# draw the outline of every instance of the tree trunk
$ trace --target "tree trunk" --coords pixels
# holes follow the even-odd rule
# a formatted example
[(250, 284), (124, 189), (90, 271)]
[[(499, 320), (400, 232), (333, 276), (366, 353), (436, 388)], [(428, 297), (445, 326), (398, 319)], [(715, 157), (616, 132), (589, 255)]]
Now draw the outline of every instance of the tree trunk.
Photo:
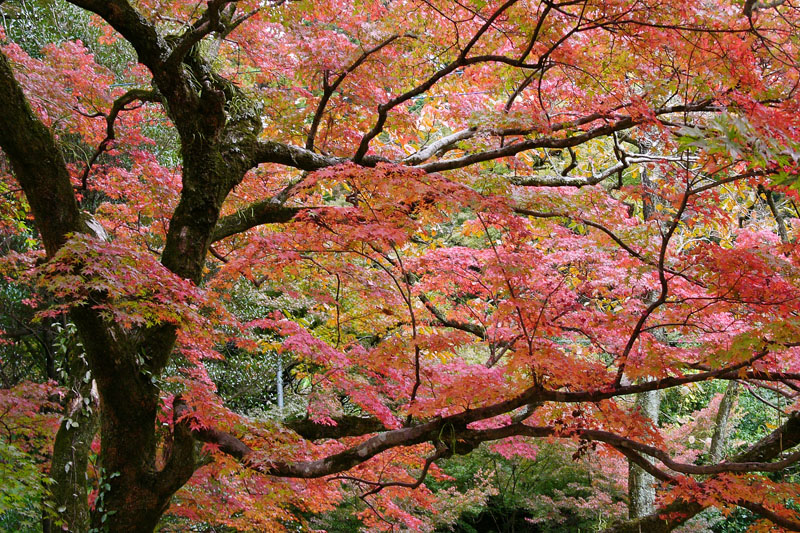
[(719, 463), (722, 459), (725, 446), (727, 443), (729, 419), (738, 398), (738, 381), (730, 381), (720, 404), (716, 419), (715, 427), (709, 452), (709, 463), (714, 464)]
[[(629, 517), (633, 519), (647, 516), (655, 510), (655, 480), (651, 475), (633, 463), (629, 463), (628, 481), (629, 485)], [(660, 391), (655, 390), (638, 394), (636, 400), (636, 409), (655, 424), (658, 422), (661, 397)]]
[(159, 390), (153, 382), (153, 375), (145, 365), (139, 363), (145, 354), (157, 356), (156, 347), (133, 342), (126, 332), (104, 321), (92, 309), (76, 308), (71, 311), (71, 318), (77, 325), (100, 396), (101, 470), (98, 495), (91, 520), (93, 528), (115, 532), (139, 532), (152, 531), (173, 493), (165, 493), (159, 483), (159, 473), (155, 467), (158, 445), (156, 417), (159, 409)]
[[(629, 462), (628, 482), (629, 486), (629, 517), (633, 519), (643, 517), (652, 513), (655, 508), (655, 479), (636, 464)], [(635, 409), (655, 424), (658, 424), (661, 392), (656, 390), (641, 393), (636, 396)], [(643, 168), (641, 172), (641, 179), (643, 210), (642, 215), (645, 222), (652, 219), (656, 211), (655, 206), (660, 203), (647, 169)], [(637, 147), (639, 153), (647, 153), (652, 146), (652, 142), (645, 138)], [(656, 298), (655, 292), (647, 295), (646, 299), (648, 304)], [(653, 334), (658, 337), (660, 332), (655, 330)]]
[(102, 474), (97, 502), (92, 519), (93, 528), (117, 532), (152, 532), (170, 499), (159, 492), (156, 480), (154, 464), (155, 454), (155, 433), (149, 429), (155, 425), (156, 401), (149, 405), (140, 404), (141, 412), (136, 418), (123, 422), (117, 409), (104, 402), (101, 424), (102, 454)]
[(88, 500), (87, 466), (92, 441), (97, 432), (99, 419), (99, 398), (87, 365), (81, 354), (73, 357), (69, 369), (71, 380), (70, 388), (66, 398), (65, 412), (55, 439), (50, 475), (54, 481), (51, 493), (52, 501), (58, 521), (63, 522), (60, 527), (72, 533), (87, 533), (90, 527), (90, 512)]

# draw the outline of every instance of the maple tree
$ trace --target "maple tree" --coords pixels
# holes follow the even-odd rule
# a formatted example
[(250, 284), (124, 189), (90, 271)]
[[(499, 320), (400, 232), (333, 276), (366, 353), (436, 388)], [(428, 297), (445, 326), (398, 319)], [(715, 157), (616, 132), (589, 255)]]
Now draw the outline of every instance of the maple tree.
[[(7, 28), (0, 35), (0, 143), (5, 159), (1, 229), (17, 234), (28, 210), (39, 232), (43, 253), (6, 254), (6, 275), (38, 282), (40, 320), (69, 315), (82, 345), (70, 355), (71, 382), (52, 460), (60, 457), (59, 438), (71, 440), (83, 473), (99, 412), (100, 477), (90, 513), (75, 512), (68, 527), (151, 532), (165, 512), (246, 529), (275, 529), (296, 510), (325, 511), (341, 498), (340, 487), (357, 486), (372, 509), (362, 517), (373, 528), (428, 527), (413, 511), (443, 504), (424, 484), (427, 475), (442, 476), (435, 462), (493, 441), (524, 457), (533, 457), (536, 439), (575, 441), (581, 453), (625, 458), (654, 476), (664, 489), (655, 513), (613, 526), (608, 531), (669, 531), (707, 507), (745, 507), (784, 529), (800, 529), (800, 517), (786, 503), (798, 497), (796, 485), (767, 477), (800, 461), (800, 418), (796, 402), (774, 432), (724, 460), (705, 464), (622, 400), (629, 395), (722, 379), (768, 388), (794, 402), (800, 387), (800, 264), (792, 219), (780, 202), (792, 202), (800, 157), (799, 10), (791, 2), (487, 1), (357, 1), (327, 2), (70, 0), (96, 31), (95, 43), (67, 39), (23, 49)], [(226, 344), (254, 354), (280, 352), (298, 362), (293, 375), (308, 383), (306, 419), (285, 422), (244, 416), (226, 407), (206, 369)], [(245, 320), (225, 305), (242, 283), (276, 295)], [(749, 195), (763, 198), (771, 217), (756, 221), (737, 201)], [(93, 402), (92, 385), (100, 403), (76, 428), (71, 417)], [(75, 477), (56, 480), (57, 510), (62, 487)], [(116, 63), (99, 55), (113, 49)]]

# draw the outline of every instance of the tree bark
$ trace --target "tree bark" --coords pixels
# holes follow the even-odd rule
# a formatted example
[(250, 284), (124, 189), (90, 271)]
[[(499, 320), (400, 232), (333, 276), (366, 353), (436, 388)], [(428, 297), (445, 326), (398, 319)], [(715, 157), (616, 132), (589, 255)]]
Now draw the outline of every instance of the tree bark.
[[(652, 475), (646, 472), (636, 464), (629, 462), (628, 482), (629, 486), (629, 518), (640, 518), (651, 514), (655, 509), (655, 480)], [(644, 416), (655, 424), (658, 423), (661, 394), (660, 390), (639, 393), (636, 398), (636, 409)]]
[[(643, 517), (652, 513), (655, 508), (655, 478), (636, 464), (629, 462), (628, 480), (629, 510), (629, 517), (634, 519)], [(640, 413), (655, 424), (658, 424), (661, 398), (661, 391), (657, 390), (639, 393), (636, 397), (635, 407)], [(645, 222), (652, 219), (655, 212), (655, 206), (660, 202), (649, 176), (648, 168), (643, 168), (641, 172), (642, 204), (643, 211), (642, 215)], [(652, 143), (647, 139), (638, 145), (639, 153), (646, 153), (652, 147)], [(655, 294), (648, 294), (646, 299), (648, 305), (657, 298)], [(663, 338), (663, 332), (654, 331), (654, 336)]]
[(72, 533), (87, 533), (90, 527), (90, 512), (88, 499), (87, 468), (91, 445), (98, 428), (99, 416), (99, 398), (87, 365), (81, 354), (75, 354), (71, 359), (69, 371), (71, 382), (66, 399), (65, 412), (55, 439), (50, 472), (50, 476), (54, 481), (51, 495), (58, 520), (63, 522), (61, 527)]
[(709, 463), (715, 464), (721, 461), (729, 433), (729, 419), (738, 398), (738, 381), (730, 381), (728, 386), (720, 403), (716, 418), (714, 431), (709, 452)]
[(0, 140), (0, 146), (9, 158), (15, 176), (22, 187), (33, 212), (35, 223), (40, 234), (48, 257), (52, 257), (65, 242), (67, 233), (81, 231), (79, 212), (64, 159), (49, 130), (34, 114), (14, 76), (8, 60), (4, 54), (0, 53)]

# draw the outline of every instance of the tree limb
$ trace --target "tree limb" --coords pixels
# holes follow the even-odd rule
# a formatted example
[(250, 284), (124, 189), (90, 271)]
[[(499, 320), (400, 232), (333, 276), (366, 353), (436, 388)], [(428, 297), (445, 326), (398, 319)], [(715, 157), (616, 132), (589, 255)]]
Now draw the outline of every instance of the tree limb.
[(132, 89), (115, 100), (110, 111), (106, 117), (106, 136), (95, 151), (93, 155), (87, 163), (81, 178), (82, 189), (85, 191), (88, 186), (88, 177), (92, 167), (101, 154), (107, 150), (116, 138), (114, 128), (115, 121), (119, 113), (124, 110), (126, 105), (135, 101), (152, 102), (161, 102), (161, 96), (155, 91), (140, 89)]
[(558, 187), (567, 186), (578, 187), (595, 185), (601, 182), (625, 168), (627, 164), (620, 162), (597, 174), (593, 173), (591, 177), (582, 177), (562, 175), (561, 174), (540, 176), (510, 177), (509, 181), (515, 185), (522, 186), (551, 187)]
[(446, 136), (421, 149), (417, 152), (403, 159), (403, 163), (409, 165), (417, 165), (429, 159), (439, 152), (446, 149), (460, 141), (473, 137), (478, 130), (478, 127), (471, 127)]
[(383, 41), (372, 48), (364, 51), (346, 70), (337, 76), (333, 83), (327, 83), (327, 70), (323, 75), (323, 94), (313, 117), (306, 143), (306, 149), (313, 151), (316, 135), (326, 107), (329, 100), (344, 80), (348, 74), (352, 73), (372, 55), (378, 52), (396, 40), (404, 36), (409, 37), (414, 37), (408, 33), (404, 35), (393, 35)]
[(159, 71), (170, 53), (170, 48), (166, 42), (159, 34), (155, 26), (148, 21), (126, 0), (69, 0), (72, 4), (97, 14), (107, 22), (133, 46), (137, 53), (140, 62), (144, 64), (152, 71)]
[[(642, 531), (661, 533), (668, 533), (702, 511), (706, 506), (696, 502), (677, 501), (667, 506), (661, 508), (655, 513), (641, 519), (620, 523), (604, 530), (603, 533), (638, 533)], [(766, 462), (776, 457), (785, 450), (790, 449), (800, 444), (800, 412), (794, 412), (783, 425), (775, 430), (769, 435), (756, 443), (749, 449), (733, 457), (730, 461), (739, 463), (755, 461)], [(737, 502), (737, 505), (745, 506), (747, 502)], [(763, 515), (769, 519), (767, 514)]]
[(336, 439), (344, 437), (360, 436), (378, 432), (386, 429), (385, 425), (377, 419), (373, 417), (353, 416), (342, 416), (335, 419), (337, 425), (318, 424), (307, 418), (301, 418), (284, 421), (284, 425), (291, 429), (307, 440)]
[(199, 42), (207, 35), (213, 32), (220, 32), (224, 31), (225, 27), (221, 19), (221, 13), (224, 7), (236, 1), (237, 0), (210, 0), (204, 13), (192, 26), (189, 30), (179, 37), (165, 62), (168, 68), (174, 68), (182, 62), (193, 46)]
[(285, 223), (290, 221), (299, 213), (309, 208), (287, 207), (273, 202), (271, 198), (263, 201), (252, 204), (230, 215), (222, 217), (218, 220), (211, 238), (211, 242), (216, 242), (229, 236), (242, 232), (259, 225), (275, 223)]
[[(364, 134), (353, 157), (353, 162), (360, 163), (367, 153), (371, 140), (380, 134), (387, 119), (389, 111), (401, 104), (426, 91), (447, 75), (455, 71), (458, 67), (468, 64), (467, 56), (472, 49), (493, 24), (496, 19), (504, 12), (517, 2), (517, 0), (507, 0), (504, 4), (497, 8), (473, 36), (467, 44), (461, 51), (456, 59), (429, 77), (426, 81), (414, 88), (392, 99), (388, 102), (378, 106), (378, 118), (372, 129)], [(472, 58), (471, 63), (492, 61), (493, 57), (487, 58)]]

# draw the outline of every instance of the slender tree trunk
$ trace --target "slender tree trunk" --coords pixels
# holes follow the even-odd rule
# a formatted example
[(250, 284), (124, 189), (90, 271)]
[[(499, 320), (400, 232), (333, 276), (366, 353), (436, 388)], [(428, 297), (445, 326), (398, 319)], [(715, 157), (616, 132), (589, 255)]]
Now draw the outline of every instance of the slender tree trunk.
[(720, 404), (716, 419), (714, 431), (709, 453), (709, 460), (710, 464), (714, 464), (718, 463), (722, 460), (729, 433), (729, 419), (738, 398), (739, 389), (739, 385), (737, 381), (730, 381)]
[[(639, 518), (651, 514), (655, 509), (655, 481), (653, 477), (635, 464), (629, 463), (628, 481), (629, 485), (629, 518)], [(636, 409), (655, 424), (658, 422), (661, 397), (660, 390), (639, 393), (636, 398)]]
[[(629, 506), (629, 517), (633, 519), (647, 516), (655, 510), (655, 479), (636, 464), (629, 462), (628, 480)], [(661, 398), (661, 391), (656, 390), (642, 393), (636, 395), (635, 408), (655, 424), (658, 423)], [(647, 169), (642, 169), (642, 182), (643, 220), (648, 222), (656, 212), (655, 207), (660, 201), (656, 194)], [(651, 143), (644, 143), (639, 146), (639, 153), (646, 153)], [(646, 300), (655, 299), (655, 294), (648, 294)], [(654, 331), (654, 336), (658, 333)]]
[(773, 191), (767, 190), (760, 184), (757, 189), (757, 193), (765, 202), (769, 208), (776, 222), (780, 239), (783, 244), (787, 244), (789, 241), (789, 236), (787, 231), (786, 222), (784, 217), (776, 203)]

